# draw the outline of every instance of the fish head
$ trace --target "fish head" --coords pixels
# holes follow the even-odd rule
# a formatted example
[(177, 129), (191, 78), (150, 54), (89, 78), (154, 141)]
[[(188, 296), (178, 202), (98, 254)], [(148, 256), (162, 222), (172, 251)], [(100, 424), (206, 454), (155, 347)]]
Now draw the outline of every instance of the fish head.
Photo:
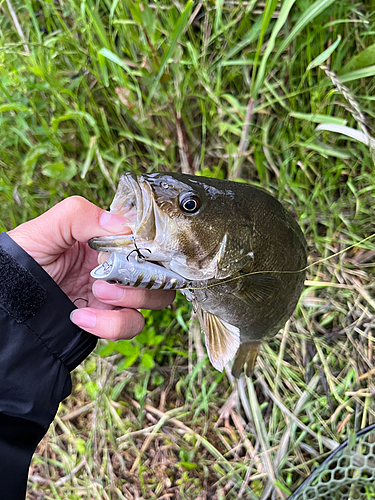
[(111, 213), (124, 216), (126, 225), (132, 229), (133, 235), (100, 237), (91, 239), (89, 243), (91, 247), (99, 251), (129, 253), (137, 246), (140, 250), (147, 249), (143, 254), (146, 260), (160, 263), (189, 279), (209, 279), (217, 276), (218, 266), (225, 252), (228, 242), (227, 220), (229, 214), (235, 218), (235, 211), (231, 204), (235, 195), (227, 189), (215, 187), (215, 180), (175, 173), (154, 173), (137, 176), (126, 172), (121, 177), (115, 197), (110, 208)]

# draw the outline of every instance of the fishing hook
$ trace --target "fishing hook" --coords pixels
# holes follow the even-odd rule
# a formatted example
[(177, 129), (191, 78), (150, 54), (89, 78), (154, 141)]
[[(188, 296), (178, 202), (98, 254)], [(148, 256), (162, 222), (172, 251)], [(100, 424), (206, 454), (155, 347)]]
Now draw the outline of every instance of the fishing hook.
[[(126, 258), (129, 262), (129, 256), (134, 252), (138, 253), (137, 254), (138, 260), (140, 262), (145, 262), (146, 260), (145, 256), (143, 255), (142, 254), (140, 250), (137, 246), (135, 240), (133, 240), (135, 248), (128, 254)], [(147, 250), (150, 254), (152, 253), (150, 249), (146, 248), (142, 249), (145, 250)]]

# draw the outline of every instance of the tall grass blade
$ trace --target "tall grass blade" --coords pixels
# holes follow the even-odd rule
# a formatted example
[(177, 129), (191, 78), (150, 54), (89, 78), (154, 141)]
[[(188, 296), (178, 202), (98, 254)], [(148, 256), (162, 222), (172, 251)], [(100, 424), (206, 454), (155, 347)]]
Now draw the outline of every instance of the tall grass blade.
[(249, 401), (252, 415), (258, 438), (260, 442), (262, 449), (262, 461), (265, 468), (269, 477), (270, 481), (274, 482), (276, 478), (271, 459), (270, 447), (267, 435), (267, 433), (264, 421), (257, 397), (252, 379), (249, 376), (246, 380), (248, 391), (249, 397)]
[(279, 43), (278, 49), (270, 65), (272, 67), (274, 67), (278, 60), (280, 56), (283, 52), (288, 46), (299, 34), (303, 29), (308, 24), (332, 4), (333, 4), (335, 0), (317, 0), (314, 4), (309, 7), (300, 17), (295, 24), (292, 30), (288, 36), (283, 40)]
[[(254, 89), (254, 85), (255, 81), (258, 62), (262, 48), (265, 34), (270, 23), (272, 16), (277, 4), (277, 0), (266, 0), (266, 2), (262, 18), (262, 22), (259, 37), (257, 48), (254, 59), (252, 83), (252, 89)], [(252, 93), (252, 97), (255, 98), (256, 94), (253, 90)]]
[(290, 112), (289, 116), (302, 120), (305, 120), (309, 122), (329, 124), (345, 126), (347, 122), (345, 119), (334, 117), (329, 115), (325, 115), (310, 113)]
[[(251, 91), (253, 99), (255, 99), (263, 82), (266, 69), (267, 62), (275, 46), (276, 38), (284, 25), (288, 17), (290, 11), (296, 0), (287, 0), (283, 4), (276, 23), (273, 29), (261, 62), (257, 75), (255, 83), (252, 87), (252, 91)], [(256, 62), (254, 60), (254, 67), (256, 66)]]
[(95, 119), (88, 113), (81, 111), (73, 111), (73, 110), (61, 116), (52, 119), (51, 123), (53, 132), (56, 132), (60, 123), (64, 121), (70, 120), (74, 120), (80, 123), (84, 119), (94, 130), (96, 136), (99, 137), (101, 135)]
[(370, 137), (362, 132), (357, 130), (350, 127), (345, 126), (332, 123), (322, 123), (316, 127), (315, 131), (329, 131), (337, 133), (344, 135), (373, 148), (375, 148), (375, 138)]
[(354, 81), (359, 79), (371, 77), (375, 76), (375, 65), (373, 65), (368, 67), (354, 71), (345, 74), (341, 74), (340, 77), (341, 82), (345, 82)]
[(133, 69), (130, 69), (128, 65), (125, 64), (123, 60), (107, 48), (101, 48), (97, 53), (103, 56), (107, 59), (124, 69), (130, 76), (142, 76), (142, 73)]
[(193, 4), (193, 0), (189, 0), (186, 5), (180, 17), (172, 34), (170, 44), (163, 57), (158, 71), (146, 102), (146, 106), (149, 105), (158, 85), (161, 78), (164, 72), (165, 67), (168, 61), (172, 55), (177, 44), (185, 28), (189, 18), (192, 8)]
[(373, 65), (375, 61), (375, 44), (372, 44), (364, 49), (363, 51), (353, 57), (342, 69), (341, 73), (348, 73)]
[(339, 35), (338, 34), (337, 40), (329, 47), (325, 50), (310, 63), (307, 68), (306, 71), (308, 71), (324, 63), (332, 54), (335, 50), (339, 44), (341, 40), (341, 36)]
[(91, 20), (93, 24), (95, 29), (95, 33), (99, 36), (101, 42), (107, 49), (111, 50), (111, 45), (106, 33), (104, 26), (100, 17), (99, 16), (96, 6), (90, 4), (91, 2), (84, 4), (86, 7), (86, 12), (88, 16)]
[(261, 31), (262, 22), (262, 18), (259, 17), (247, 32), (246, 37), (235, 45), (224, 57), (225, 61), (230, 61), (234, 59), (232, 58), (247, 47), (257, 39), (258, 39)]

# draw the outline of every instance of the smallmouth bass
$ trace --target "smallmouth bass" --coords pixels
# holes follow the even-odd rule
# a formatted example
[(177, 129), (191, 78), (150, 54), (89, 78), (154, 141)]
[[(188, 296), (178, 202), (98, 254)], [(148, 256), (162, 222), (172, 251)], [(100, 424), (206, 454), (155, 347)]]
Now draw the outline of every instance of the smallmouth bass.
[(126, 223), (133, 231), (133, 235), (96, 237), (89, 241), (90, 247), (98, 251), (111, 253), (109, 259), (91, 272), (92, 277), (112, 283), (154, 289), (178, 289), (192, 302), (205, 336), (206, 345), (211, 364), (220, 371), (233, 359), (232, 374), (238, 378), (246, 366), (246, 374), (250, 375), (254, 367), (260, 343), (275, 335), (294, 311), (303, 288), (307, 258), (306, 243), (300, 227), (286, 209), (272, 196), (248, 184), (176, 173), (154, 173), (137, 176), (126, 172), (121, 177), (110, 211), (126, 217)]

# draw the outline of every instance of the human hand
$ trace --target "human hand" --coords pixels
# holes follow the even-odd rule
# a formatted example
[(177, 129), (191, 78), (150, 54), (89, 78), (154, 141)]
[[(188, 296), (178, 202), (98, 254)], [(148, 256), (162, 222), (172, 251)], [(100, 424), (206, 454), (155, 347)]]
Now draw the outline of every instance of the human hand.
[(129, 339), (140, 333), (144, 325), (143, 317), (136, 308), (161, 309), (171, 303), (175, 296), (175, 291), (149, 290), (113, 285), (91, 278), (90, 271), (97, 265), (98, 253), (87, 245), (87, 241), (92, 237), (111, 234), (131, 234), (131, 229), (125, 226), (127, 221), (124, 217), (108, 213), (81, 197), (74, 196), (64, 200), (36, 219), (27, 222), (8, 232), (9, 236), (43, 267), (71, 300), (83, 299), (76, 305), (88, 306), (73, 311), (71, 320), (80, 327), (94, 335), (112, 340)]

